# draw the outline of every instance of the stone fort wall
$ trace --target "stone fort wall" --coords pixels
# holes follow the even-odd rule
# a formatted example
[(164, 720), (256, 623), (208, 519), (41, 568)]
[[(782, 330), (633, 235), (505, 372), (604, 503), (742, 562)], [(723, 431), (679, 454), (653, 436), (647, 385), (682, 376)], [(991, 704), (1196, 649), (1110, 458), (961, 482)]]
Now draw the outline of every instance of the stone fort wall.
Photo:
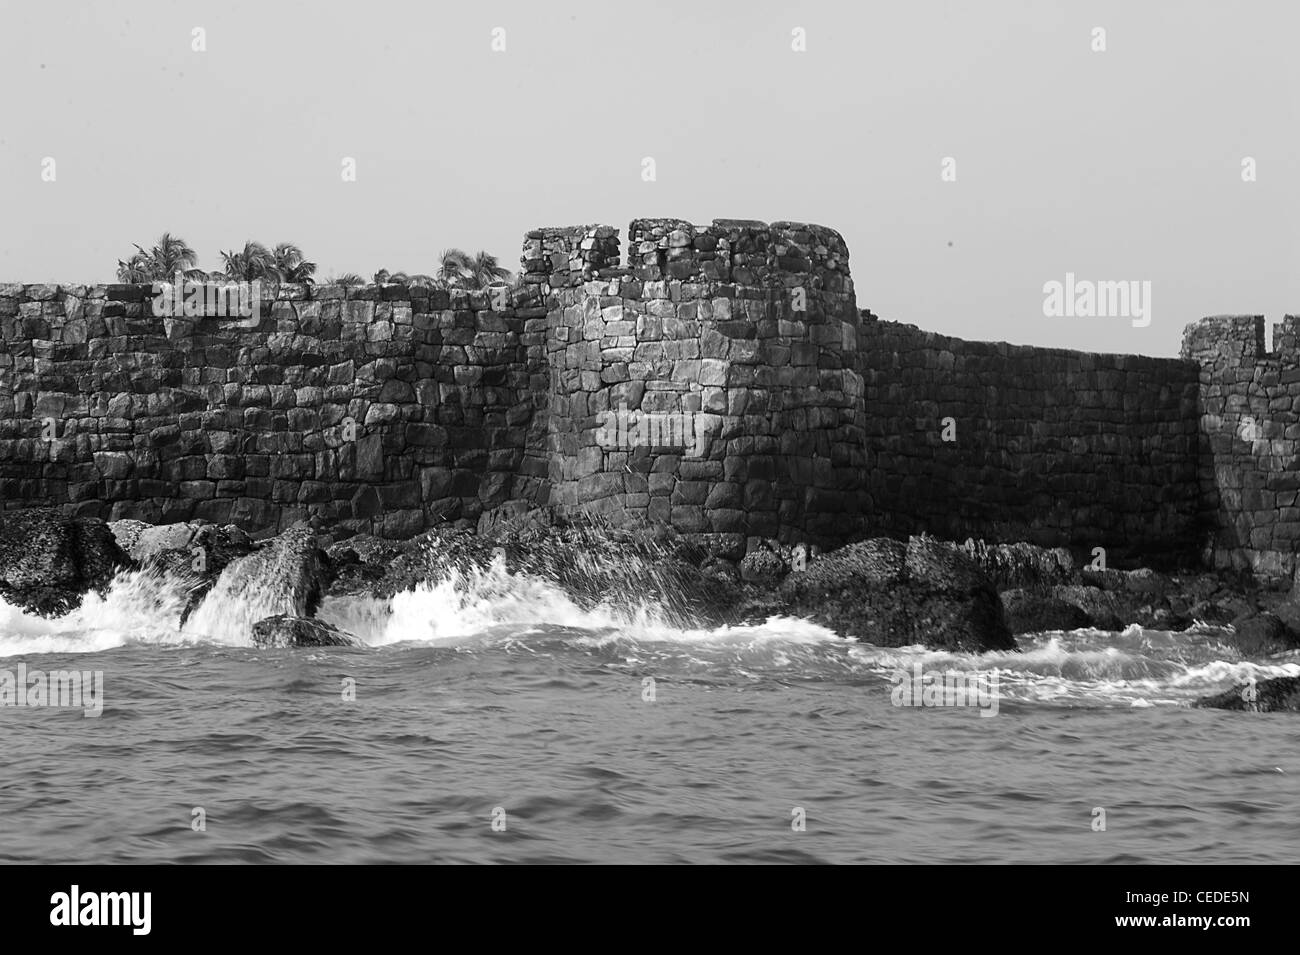
[(1066, 547), (1090, 562), (1097, 547), (1115, 564), (1185, 565), (1193, 563), (1201, 540), (1197, 413), (1198, 365), (1189, 361), (966, 341), (891, 322), (864, 322), (860, 343), (867, 413), (871, 509), (878, 525), (892, 536), (925, 531), (951, 539), (980, 538)]
[(1300, 317), (1288, 316), (1273, 326), (1273, 350), (1266, 349), (1264, 316), (1215, 316), (1189, 325), (1184, 332), (1182, 354), (1199, 368), (1198, 425), (1202, 437), (1198, 466), (1202, 526), (1208, 529), (1203, 558), (1210, 566), (1251, 571), (1256, 577), (1279, 584), (1291, 580), (1296, 570), (1296, 545), (1300, 538), (1300, 381)]
[[(214, 314), (158, 317), (147, 286), (0, 285), (0, 506), (53, 504), (70, 513), (161, 522), (202, 519), (269, 533), (309, 516), (340, 529), (402, 539), (443, 521), (480, 524), (543, 506), (627, 525), (667, 524), (741, 554), (753, 537), (833, 545), (872, 534), (970, 536), (1070, 547), (1084, 555), (1101, 546), (1115, 562), (1189, 563), (1200, 557), (1274, 576), (1290, 574), (1297, 515), (1287, 473), (1300, 428), (1291, 400), (1300, 376), (1284, 353), (1262, 354), (1262, 319), (1210, 319), (1189, 328), (1182, 360), (1106, 355), (964, 341), (881, 320), (859, 311), (845, 243), (833, 229), (801, 223), (637, 218), (625, 234), (601, 223), (528, 232), (517, 286), (470, 292), (391, 285), (268, 288), (256, 316), (242, 321)], [(1224, 443), (1253, 417), (1267, 446)], [(1295, 338), (1291, 319), (1278, 341)]]

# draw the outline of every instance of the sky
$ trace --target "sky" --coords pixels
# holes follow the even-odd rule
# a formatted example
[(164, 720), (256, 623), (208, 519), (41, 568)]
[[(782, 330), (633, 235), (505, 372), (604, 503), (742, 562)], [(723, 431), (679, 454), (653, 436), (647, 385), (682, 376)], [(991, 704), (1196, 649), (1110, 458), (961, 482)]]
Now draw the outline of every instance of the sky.
[[(811, 221), (838, 229), (846, 239), (860, 306), (883, 317), (966, 338), (1125, 353), (1176, 355), (1183, 325), (1207, 314), (1300, 314), (1300, 18), (1295, 0), (1071, 2), (897, 0), (657, 0), (652, 4), (589, 0), (445, 2), (0, 0), (0, 282), (111, 282), (117, 261), (168, 230), (189, 240), (207, 269), (246, 240), (299, 243), (320, 273), (432, 272), (443, 248), (485, 249), (517, 269), (522, 233), (537, 226), (601, 222), (620, 229), (637, 216)], [(1045, 315), (1046, 283), (1076, 281), (1150, 282), (1150, 318)], [(356, 181), (344, 181), (344, 159), (355, 160)]]

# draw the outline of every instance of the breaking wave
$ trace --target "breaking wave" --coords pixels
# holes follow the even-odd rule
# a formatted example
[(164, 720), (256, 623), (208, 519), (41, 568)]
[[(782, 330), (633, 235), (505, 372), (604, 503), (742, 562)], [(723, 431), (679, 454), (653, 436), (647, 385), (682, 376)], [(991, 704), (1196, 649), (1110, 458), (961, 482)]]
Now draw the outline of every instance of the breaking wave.
[[(316, 616), (360, 637), (367, 646), (394, 653), (413, 646), (438, 648), (457, 653), (585, 653), (609, 667), (633, 671), (745, 677), (754, 680), (846, 682), (875, 685), (902, 671), (960, 671), (996, 675), (1002, 700), (1035, 705), (1108, 706), (1180, 705), (1244, 680), (1300, 675), (1300, 653), (1255, 660), (1243, 658), (1223, 640), (1221, 628), (1201, 627), (1177, 634), (1131, 627), (1119, 633), (1088, 629), (1020, 637), (1021, 652), (953, 653), (919, 647), (883, 648), (846, 639), (811, 621), (778, 616), (750, 625), (691, 628), (654, 598), (580, 605), (552, 580), (508, 574), (500, 561), (400, 593), (390, 600), (365, 597), (329, 597), (322, 602)], [(258, 591), (216, 585), (182, 625), (193, 582), (150, 571), (126, 571), (117, 575), (103, 597), (90, 593), (79, 609), (63, 617), (48, 619), (21, 611), (0, 599), (0, 656), (97, 652), (132, 646), (251, 647), (251, 623), (275, 611)]]

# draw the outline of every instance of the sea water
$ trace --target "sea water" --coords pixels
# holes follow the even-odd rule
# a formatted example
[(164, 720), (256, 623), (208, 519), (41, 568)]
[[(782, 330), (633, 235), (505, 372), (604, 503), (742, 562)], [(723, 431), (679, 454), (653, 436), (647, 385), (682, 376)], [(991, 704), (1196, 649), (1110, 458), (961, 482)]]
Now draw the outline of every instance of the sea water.
[[(698, 630), (670, 624), (654, 603), (582, 608), (548, 581), (511, 576), (499, 565), (383, 600), (329, 597), (318, 615), (363, 637), (366, 649), (258, 650), (248, 640), (248, 609), (216, 590), (182, 629), (183, 588), (157, 575), (127, 571), (69, 616), (46, 621), (0, 602), (0, 670), (102, 672), (102, 712), (95, 717), (73, 707), (0, 705), (6, 759), (0, 769), (0, 859), (7, 862), (434, 863), (469, 862), (1288, 863), (1300, 859), (1300, 716), (1192, 709), (1191, 701), (1248, 679), (1300, 674), (1300, 656), (1243, 659), (1209, 626), (1178, 634), (1142, 630), (1057, 632), (1021, 637), (1019, 653), (953, 654), (913, 647), (888, 650), (846, 639), (805, 620), (775, 618), (756, 626)], [(998, 687), (997, 714), (987, 719), (976, 706), (896, 706), (900, 673), (979, 673)]]

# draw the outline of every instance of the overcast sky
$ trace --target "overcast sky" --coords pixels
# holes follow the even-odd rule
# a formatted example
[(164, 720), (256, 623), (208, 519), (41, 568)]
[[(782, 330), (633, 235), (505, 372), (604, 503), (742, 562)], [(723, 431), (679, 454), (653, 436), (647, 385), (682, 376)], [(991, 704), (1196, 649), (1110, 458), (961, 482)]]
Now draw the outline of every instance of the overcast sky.
[[(1300, 313), (1300, 3), (1262, 2), (899, 2), (738, 0), (414, 2), (92, 2), (0, 1), (0, 281), (111, 281), (116, 261), (167, 229), (188, 239), (207, 268), (219, 267), (218, 251), (250, 240), (298, 242), (325, 275), (386, 269), (429, 272), (443, 247), (486, 248), (516, 269), (522, 232), (537, 226), (603, 221), (621, 229), (635, 216), (813, 220), (846, 236), (860, 304), (883, 317), (967, 337), (1110, 351), (1174, 355), (1184, 323), (1211, 313)], [(1151, 281), (1152, 324), (1144, 329), (1123, 318), (1045, 318), (1043, 285), (1070, 272), (1080, 279)], [(357, 181), (341, 181), (343, 157), (356, 159)], [(956, 182), (941, 181), (943, 157), (956, 159)], [(1243, 158), (1256, 160), (1257, 182), (1242, 182)], [(654, 157), (657, 181), (642, 181), (642, 158)], [(492, 28), (505, 28), (505, 52), (492, 52)], [(793, 29), (806, 30), (806, 53), (791, 50)], [(1092, 52), (1094, 27), (1105, 28), (1106, 52)], [(41, 181), (43, 159), (55, 158), (56, 181)], [(193, 28), (206, 30), (206, 52), (193, 51)]]

